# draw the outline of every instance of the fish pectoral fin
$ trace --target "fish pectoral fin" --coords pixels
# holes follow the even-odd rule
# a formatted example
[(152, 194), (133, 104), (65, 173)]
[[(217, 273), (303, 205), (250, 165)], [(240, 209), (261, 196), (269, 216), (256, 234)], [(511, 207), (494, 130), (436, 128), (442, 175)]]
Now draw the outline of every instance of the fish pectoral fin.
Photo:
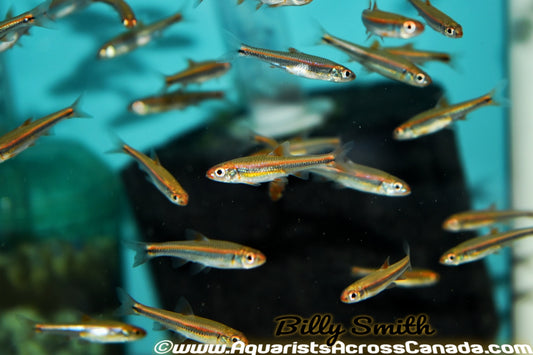
[(180, 297), (180, 298), (177, 303), (175, 308), (175, 312), (180, 313), (186, 315), (192, 315), (194, 314), (192, 308), (190, 304), (185, 298), (186, 297)]

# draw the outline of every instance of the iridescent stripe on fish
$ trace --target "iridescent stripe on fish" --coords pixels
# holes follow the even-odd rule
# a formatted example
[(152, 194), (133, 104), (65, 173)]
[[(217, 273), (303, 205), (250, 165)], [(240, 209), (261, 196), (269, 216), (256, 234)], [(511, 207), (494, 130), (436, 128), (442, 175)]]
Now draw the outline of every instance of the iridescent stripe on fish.
[(436, 31), (448, 37), (453, 38), (461, 38), (463, 35), (463, 30), (461, 26), (455, 21), (447, 15), (433, 6), (431, 4), (429, 0), (409, 0), (410, 3), (416, 8), (419, 13), (426, 21), (428, 25)]
[(533, 236), (533, 228), (525, 228), (523, 229), (517, 229), (501, 233), (494, 232), (486, 235), (470, 239), (450, 249), (443, 254), (440, 259), (440, 263), (446, 265), (458, 265), (478, 260), (496, 252), (514, 242), (515, 240), (531, 236)]
[(370, 37), (372, 35), (376, 35), (382, 37), (387, 37), (408, 39), (420, 35), (424, 30), (424, 25), (418, 21), (398, 14), (382, 11), (377, 8), (377, 0), (369, 9), (365, 9), (362, 14), (362, 21), (365, 26)]
[(343, 51), (371, 71), (374, 71), (384, 76), (413, 86), (424, 87), (431, 83), (431, 79), (428, 74), (423, 71), (415, 65), (407, 60), (401, 57), (393, 55), (376, 47), (364, 47), (333, 36), (325, 32), (322, 37), (322, 42), (329, 44)]
[(337, 82), (346, 82), (354, 80), (356, 76), (351, 70), (341, 65), (327, 59), (300, 52), (293, 48), (289, 48), (289, 52), (278, 51), (252, 47), (242, 44), (238, 50), (239, 55), (249, 57), (253, 57), (269, 63), (274, 66), (281, 68), (294, 75), (319, 80)]
[(182, 298), (180, 304), (183, 309), (182, 313), (173, 312), (144, 305), (131, 298), (123, 289), (117, 289), (119, 299), (122, 304), (117, 313), (124, 315), (134, 314), (144, 316), (153, 320), (158, 323), (163, 327), (179, 334), (181, 337), (191, 339), (201, 343), (212, 344), (221, 344), (229, 347), (238, 342), (249, 343), (243, 333), (218, 322), (208, 319), (193, 315), (189, 304)]

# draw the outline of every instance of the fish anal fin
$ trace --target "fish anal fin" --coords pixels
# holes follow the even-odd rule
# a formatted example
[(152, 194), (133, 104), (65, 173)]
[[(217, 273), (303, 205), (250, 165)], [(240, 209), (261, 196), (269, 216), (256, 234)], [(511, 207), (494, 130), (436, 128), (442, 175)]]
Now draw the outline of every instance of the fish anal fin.
[(190, 240), (203, 241), (207, 241), (209, 240), (206, 236), (199, 232), (192, 229), (188, 229), (185, 231), (185, 235), (186, 239)]
[(186, 315), (192, 315), (194, 314), (192, 308), (190, 304), (185, 297), (180, 297), (180, 298), (177, 303), (175, 308), (175, 312), (180, 313)]
[(172, 267), (174, 268), (178, 268), (182, 266), (188, 262), (187, 260), (181, 258), (175, 257), (172, 260)]
[(163, 331), (168, 329), (165, 326), (158, 322), (154, 322), (153, 325), (152, 330), (157, 331)]
[(458, 120), (466, 120), (466, 116), (464, 115), (460, 115), (462, 116), (458, 116), (457, 119)]
[(206, 271), (208, 271), (209, 267), (208, 269), (204, 264), (197, 263), (193, 263), (191, 267), (191, 275), (195, 275), (205, 270)]

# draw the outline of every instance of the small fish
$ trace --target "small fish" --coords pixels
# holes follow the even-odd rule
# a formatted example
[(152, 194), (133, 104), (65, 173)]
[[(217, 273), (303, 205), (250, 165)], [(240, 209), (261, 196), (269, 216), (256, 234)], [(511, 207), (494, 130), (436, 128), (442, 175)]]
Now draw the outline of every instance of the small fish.
[(436, 31), (448, 37), (453, 38), (461, 38), (463, 35), (463, 31), (462, 27), (458, 23), (448, 16), (436, 8), (432, 6), (429, 0), (409, 0), (410, 3), (416, 8), (419, 13), (426, 21), (428, 25)]
[(492, 232), (489, 234), (470, 239), (450, 249), (443, 254), (440, 259), (440, 263), (446, 265), (452, 265), (456, 266), (461, 264), (475, 261), (497, 252), (518, 239), (533, 236), (533, 228), (525, 228), (523, 229), (517, 229), (502, 233)]
[(353, 283), (343, 291), (340, 298), (343, 303), (356, 303), (374, 296), (388, 288), (394, 286), (395, 281), (403, 275), (410, 266), (410, 259), (408, 254), (405, 258), (389, 266), (388, 258), (379, 270), (374, 271)]
[(259, 0), (259, 4), (255, 7), (258, 9), (264, 4), (269, 6), (270, 7), (292, 6), (300, 6), (308, 4), (312, 2), (314, 0)]
[(146, 25), (139, 23), (130, 30), (112, 39), (101, 47), (98, 52), (98, 57), (101, 59), (107, 59), (114, 58), (132, 51), (137, 48), (148, 44), (153, 38), (171, 25), (176, 23), (182, 20), (181, 12), (169, 17), (154, 23)]
[(180, 90), (160, 95), (143, 98), (136, 100), (129, 105), (129, 110), (139, 115), (144, 115), (164, 112), (172, 110), (179, 110), (184, 109), (192, 105), (196, 105), (203, 101), (215, 99), (224, 99), (225, 95), (224, 91), (207, 91), (187, 92)]
[[(396, 286), (409, 288), (412, 287), (421, 287), (430, 286), (438, 282), (440, 278), (439, 274), (434, 271), (426, 269), (415, 269), (405, 271), (401, 279), (396, 279), (395, 284)], [(360, 276), (365, 276), (377, 270), (376, 269), (366, 268), (355, 266), (351, 268), (352, 275), (357, 277)]]
[(34, 145), (36, 140), (41, 136), (46, 134), (51, 127), (65, 119), (76, 118), (91, 117), (78, 109), (80, 98), (78, 98), (72, 105), (68, 107), (34, 121), (30, 119), (26, 120), (22, 125), (0, 137), (0, 163), (12, 158), (19, 154), (30, 146)]
[(119, 15), (121, 19), (124, 26), (128, 28), (134, 28), (137, 24), (137, 20), (135, 15), (133, 11), (126, 1), (122, 0), (91, 0), (94, 2), (101, 2), (112, 6)]
[(416, 115), (395, 129), (393, 133), (394, 139), (403, 140), (415, 139), (419, 137), (437, 132), (451, 125), (454, 121), (461, 120), (465, 120), (467, 114), (481, 107), (499, 104), (494, 99), (496, 89), (493, 89), (490, 93), (474, 99), (452, 105), (448, 105), (445, 99), (440, 100), (435, 108), (428, 110)]
[(211, 60), (209, 61), (196, 62), (190, 59), (188, 61), (188, 68), (176, 74), (164, 77), (166, 86), (170, 86), (176, 84), (181, 84), (185, 86), (192, 83), (202, 83), (211, 79), (219, 77), (228, 72), (231, 68), (231, 63), (227, 62), (220, 62)]
[(133, 148), (125, 143), (121, 143), (121, 147), (118, 149), (110, 151), (110, 153), (118, 152), (127, 154), (134, 158), (138, 163), (140, 168), (147, 173), (150, 181), (166, 196), (168, 200), (177, 205), (182, 206), (187, 206), (189, 198), (187, 193), (172, 174), (162, 166), (158, 158), (154, 153), (152, 158), (149, 157)]
[(97, 343), (121, 343), (139, 340), (146, 335), (146, 331), (141, 328), (121, 322), (109, 320), (96, 320), (84, 315), (82, 322), (74, 324), (56, 324), (36, 323), (32, 325), (35, 332), (40, 333), (63, 335), (74, 337), (87, 341)]
[(417, 64), (421, 64), (425, 63), (429, 61), (438, 61), (446, 63), (451, 63), (451, 58), (450, 54), (442, 52), (427, 51), (414, 49), (413, 45), (414, 44), (410, 43), (405, 45), (397, 47), (382, 47), (383, 50), (392, 54), (403, 57), (412, 62)]
[(515, 210), (497, 211), (492, 207), (487, 210), (478, 211), (474, 210), (466, 211), (451, 215), (444, 221), (442, 226), (444, 230), (455, 232), (474, 230), (512, 219), (519, 218), (533, 218), (533, 212), (529, 211), (519, 211)]
[(94, 2), (91, 0), (52, 0), (49, 8), (47, 11), (47, 16), (54, 21), (68, 16), (76, 12), (84, 9)]
[(157, 243), (125, 242), (128, 247), (136, 251), (135, 260), (133, 266), (135, 267), (144, 263), (153, 258), (166, 256), (175, 258), (175, 265), (180, 266), (188, 262), (198, 263), (195, 271), (200, 271), (207, 267), (222, 269), (249, 269), (259, 267), (265, 263), (266, 257), (259, 251), (233, 242), (209, 239), (200, 233), (188, 230), (186, 235), (193, 240)]
[(253, 57), (266, 62), (270, 63), (273, 67), (277, 67), (285, 70), (291, 74), (311, 79), (336, 82), (348, 82), (354, 80), (356, 76), (351, 70), (341, 65), (327, 59), (307, 54), (300, 52), (293, 48), (289, 48), (289, 52), (277, 51), (252, 47), (242, 44), (238, 50), (239, 56)]
[(336, 162), (332, 165), (309, 170), (313, 173), (324, 177), (335, 182), (341, 186), (361, 191), (380, 195), (391, 196), (406, 196), (410, 194), (411, 190), (408, 184), (402, 180), (381, 170), (355, 163), (349, 160), (340, 162)]
[(316, 155), (292, 156), (289, 152), (289, 144), (286, 142), (278, 147), (270, 155), (254, 155), (239, 158), (218, 164), (208, 170), (205, 177), (215, 181), (229, 183), (240, 183), (252, 185), (258, 185), (261, 183), (268, 182), (291, 175), (296, 175), (307, 170), (321, 166), (329, 165), (335, 161), (336, 157), (341, 152), (336, 152), (328, 154)]
[(424, 30), (424, 25), (418, 21), (398, 14), (382, 11), (377, 8), (377, 1), (369, 9), (365, 9), (362, 14), (362, 21), (366, 28), (368, 36), (376, 35), (382, 37), (387, 37), (408, 39), (420, 35)]
[(173, 312), (144, 305), (136, 301), (123, 290), (119, 288), (117, 289), (118, 297), (122, 304), (117, 313), (124, 315), (128, 315), (132, 314), (144, 316), (153, 320), (160, 325), (155, 330), (168, 329), (177, 333), (180, 337), (179, 342), (187, 338), (201, 343), (212, 344), (220, 344), (229, 347), (238, 342), (249, 343), (243, 333), (215, 321), (194, 315), (190, 305), (184, 298), (180, 298), (177, 309), (182, 309), (181, 313)]
[(51, 0), (47, 0), (31, 10), (16, 16), (8, 18), (0, 23), (0, 41), (11, 41), (13, 36), (21, 31), (25, 28), (33, 26), (43, 26), (46, 21), (46, 12), (49, 6)]
[[(296, 137), (288, 140), (289, 144), (289, 154), (297, 156), (302, 155), (315, 154), (334, 150), (340, 147), (342, 141), (337, 137), (314, 137), (308, 138)], [(253, 139), (270, 147), (270, 148), (275, 149), (280, 143), (271, 138), (259, 135), (254, 135)]]
[(380, 49), (377, 42), (371, 47), (366, 47), (358, 45), (328, 34), (324, 33), (322, 37), (322, 41), (335, 47), (343, 51), (364, 66), (367, 70), (376, 72), (384, 76), (413, 86), (422, 87), (428, 86), (431, 82), (430, 76), (415, 65), (402, 57), (394, 55)]

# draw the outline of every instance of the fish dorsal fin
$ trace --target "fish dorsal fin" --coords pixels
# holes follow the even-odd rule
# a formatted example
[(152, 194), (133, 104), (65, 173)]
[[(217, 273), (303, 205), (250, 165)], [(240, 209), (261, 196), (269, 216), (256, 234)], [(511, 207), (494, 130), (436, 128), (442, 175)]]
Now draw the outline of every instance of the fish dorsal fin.
[(387, 258), (383, 264), (380, 268), (381, 269), (385, 269), (389, 267), (389, 265), (390, 257), (387, 257)]
[(448, 107), (449, 105), (447, 98), (444, 96), (442, 96), (438, 101), (436, 106), (439, 107), (445, 108), (443, 107)]
[(289, 53), (297, 54), (298, 53), (303, 53), (301, 52), (296, 49), (292, 47), (291, 47), (289, 48), (288, 49)]
[(400, 47), (401, 48), (407, 49), (411, 50), (414, 49), (414, 45), (413, 43), (409, 43), (407, 44), (406, 44)]
[(378, 40), (376, 40), (371, 44), (370, 48), (373, 49), (378, 49), (380, 48), (380, 44), (379, 44)]
[(85, 323), (94, 321), (93, 318), (86, 314), (82, 314), (81, 319), (81, 321)]
[(185, 298), (186, 297), (180, 297), (175, 308), (175, 312), (180, 313), (186, 315), (192, 315), (194, 314), (192, 308), (190, 304)]
[(496, 203), (492, 202), (494, 203), (491, 203), (487, 210), (490, 211), (495, 211), (497, 210), (496, 205)]
[(151, 153), (151, 158), (157, 165), (161, 165), (160, 161), (155, 151), (156, 150), (152, 150)]
[(10, 6), (7, 12), (6, 13), (6, 17), (5, 19), (7, 20), (13, 17), (14, 17), (13, 14), (13, 10), (11, 6)]
[(199, 232), (191, 229), (187, 229), (185, 232), (185, 235), (186, 239), (190, 240), (201, 241), (207, 241), (209, 240), (206, 236)]
[(29, 118), (23, 122), (20, 127), (28, 126), (30, 123), (31, 125), (32, 119), (33, 118)]
[(493, 228), (490, 228), (489, 235), (495, 235), (499, 233), (499, 229), (495, 227), (491, 227)]
[(276, 147), (273, 151), (269, 153), (269, 155), (282, 156), (286, 156), (290, 155), (289, 150), (290, 143), (287, 140)]
[(426, 0), (426, 5), (431, 6), (430, 0)]
[(195, 63), (195, 61), (191, 59), (187, 59), (187, 60), (189, 67), (190, 68), (194, 67), (198, 65), (196, 61)]
[(376, 10), (377, 8), (377, 1), (374, 1), (374, 6), (373, 4), (372, 10)]

